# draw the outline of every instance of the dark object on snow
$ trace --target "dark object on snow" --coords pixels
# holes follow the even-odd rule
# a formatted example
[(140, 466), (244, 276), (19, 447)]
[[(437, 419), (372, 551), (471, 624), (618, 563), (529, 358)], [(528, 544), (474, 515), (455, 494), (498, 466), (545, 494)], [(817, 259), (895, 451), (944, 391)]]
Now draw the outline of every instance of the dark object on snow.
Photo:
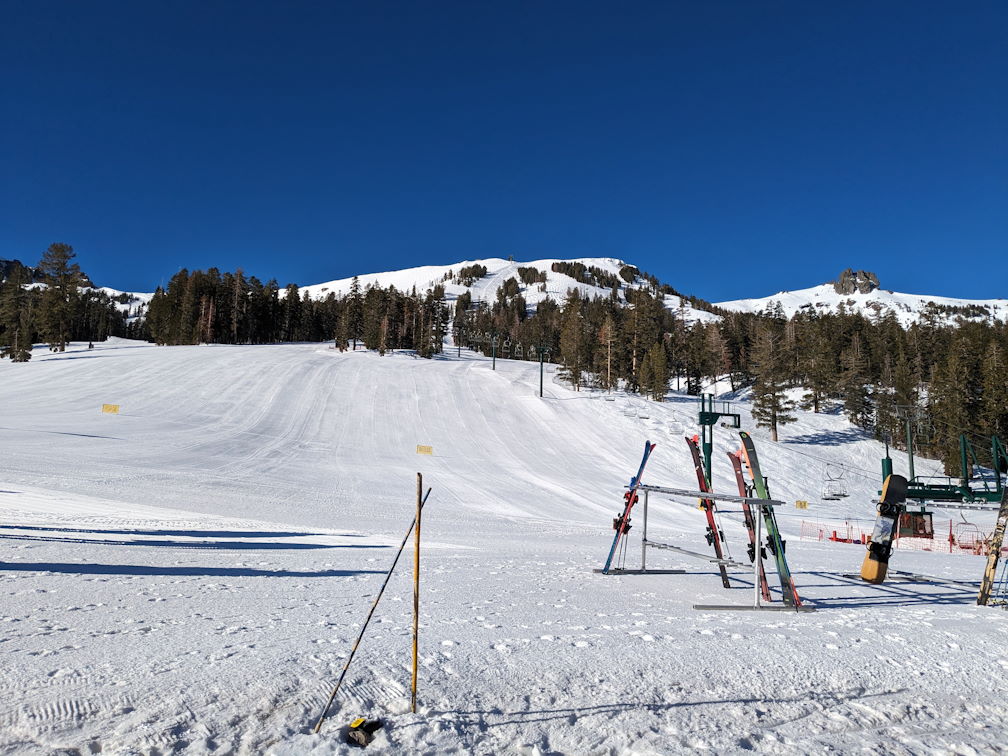
[(346, 738), (348, 743), (362, 747), (366, 747), (374, 738), (374, 733), (383, 727), (383, 723), (380, 719), (370, 720), (361, 717), (350, 723)]

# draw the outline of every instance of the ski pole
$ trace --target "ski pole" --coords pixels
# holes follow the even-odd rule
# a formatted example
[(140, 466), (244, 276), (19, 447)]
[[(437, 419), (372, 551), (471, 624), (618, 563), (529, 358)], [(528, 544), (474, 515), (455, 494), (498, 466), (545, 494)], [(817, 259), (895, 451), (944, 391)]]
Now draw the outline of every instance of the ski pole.
[[(323, 723), (343, 681), (347, 671), (361, 641), (368, 625), (377, 607), (379, 601), (390, 579), (400, 557), (416, 523), (416, 514), (401, 544), (394, 560), (374, 601), (337, 682), (312, 732), (318, 734)], [(431, 490), (429, 487), (420, 504), (421, 510), (429, 495)]]

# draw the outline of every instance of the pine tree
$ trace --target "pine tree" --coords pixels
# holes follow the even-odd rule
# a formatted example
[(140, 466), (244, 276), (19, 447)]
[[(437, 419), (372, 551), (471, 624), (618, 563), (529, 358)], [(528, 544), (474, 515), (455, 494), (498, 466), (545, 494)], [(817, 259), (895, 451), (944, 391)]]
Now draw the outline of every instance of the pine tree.
[(844, 403), (845, 412), (850, 422), (863, 428), (869, 427), (872, 415), (872, 408), (868, 392), (868, 364), (862, 339), (859, 333), (855, 333), (848, 349), (844, 350), (841, 355), (842, 372), (840, 378), (840, 385)]
[(836, 393), (838, 380), (836, 355), (829, 333), (829, 321), (817, 318), (806, 324), (805, 335), (799, 339), (801, 356), (799, 364), (804, 375), (804, 384), (806, 391), (803, 397), (803, 407), (819, 414), (825, 399)]
[(173, 343), (180, 344), (191, 344), (196, 343), (198, 337), (196, 325), (197, 287), (196, 279), (199, 272), (195, 271), (191, 276), (187, 276), (180, 306), (177, 312), (177, 337)]
[(663, 401), (668, 390), (670, 375), (666, 352), (662, 344), (654, 344), (648, 352), (645, 359), (647, 382), (646, 390), (654, 400), (659, 402)]
[(618, 368), (614, 371), (613, 355), (616, 338), (616, 322), (611, 312), (606, 315), (601, 328), (598, 332), (598, 343), (602, 348), (596, 352), (596, 358), (593, 368), (599, 377), (599, 386), (608, 391), (615, 387), (617, 380)]
[(38, 267), (43, 274), (46, 285), (42, 298), (40, 314), (43, 333), (52, 351), (64, 352), (70, 337), (70, 327), (77, 303), (77, 293), (81, 278), (80, 266), (70, 261), (76, 256), (71, 246), (63, 243), (54, 243), (44, 253)]
[(362, 336), (363, 316), (363, 300), (358, 276), (353, 277), (349, 294), (348, 309), (348, 325), (352, 342), (352, 349), (356, 352), (357, 341)]
[(731, 378), (733, 366), (727, 343), (722, 333), (720, 325), (715, 322), (704, 327), (705, 347), (708, 353), (710, 370), (709, 377), (717, 382), (723, 375)]
[(756, 379), (752, 391), (753, 417), (759, 427), (769, 428), (772, 441), (778, 441), (778, 426), (794, 422), (796, 418), (791, 414), (795, 407), (795, 402), (787, 396), (785, 352), (780, 342), (782, 337), (772, 331), (770, 325), (763, 325), (757, 332), (750, 359)]
[(874, 407), (874, 425), (876, 438), (881, 440), (894, 438), (898, 436), (899, 422), (895, 387), (895, 374), (894, 361), (890, 353), (885, 353), (882, 360), (882, 373), (879, 380), (873, 385), (871, 393), (872, 403)]
[(982, 375), (982, 390), (980, 406), (980, 413), (984, 436), (996, 435), (1004, 442), (1008, 441), (1008, 366), (1004, 350), (996, 342), (991, 345), (990, 350), (983, 362)]
[(31, 357), (33, 330), (32, 305), (32, 293), (25, 288), (28, 282), (27, 270), (22, 265), (16, 265), (7, 279), (0, 288), (0, 329), (2, 329), (4, 346), (0, 350), (0, 357), (9, 357), (14, 362), (27, 362)]
[(587, 354), (587, 343), (584, 324), (581, 309), (581, 300), (577, 290), (572, 290), (563, 312), (563, 324), (560, 336), (560, 346), (564, 369), (564, 377), (570, 381), (575, 390), (580, 390), (582, 383), (583, 374), (588, 367)]
[(242, 269), (238, 268), (233, 278), (231, 313), (231, 339), (233, 344), (243, 343), (245, 330), (244, 325), (247, 317), (248, 289)]
[(950, 350), (945, 359), (937, 364), (933, 373), (928, 395), (929, 413), (935, 425), (935, 431), (931, 446), (933, 452), (943, 463), (946, 475), (956, 475), (960, 467), (959, 444), (959, 434), (969, 432), (972, 400), (970, 368), (960, 345)]

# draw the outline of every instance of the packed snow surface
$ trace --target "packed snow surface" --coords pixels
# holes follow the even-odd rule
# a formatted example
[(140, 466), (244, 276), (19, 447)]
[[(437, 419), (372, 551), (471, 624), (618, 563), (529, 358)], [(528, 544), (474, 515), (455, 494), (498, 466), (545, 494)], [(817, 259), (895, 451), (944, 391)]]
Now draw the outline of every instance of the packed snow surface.
[[(835, 414), (800, 413), (775, 445), (752, 423), (745, 398), (732, 405), (754, 436), (778, 511), (797, 588), (814, 613), (695, 610), (693, 604), (753, 604), (751, 571), (732, 569), (726, 591), (712, 562), (669, 551), (649, 551), (648, 567), (686, 570), (684, 574), (600, 576), (625, 484), (638, 465), (645, 438), (657, 442), (644, 481), (695, 490), (696, 479), (682, 435), (695, 433), (695, 400), (673, 392), (665, 404), (566, 388), (548, 370), (543, 398), (538, 398), (538, 364), (460, 353), (425, 361), (406, 354), (342, 353), (316, 345), (161, 347), (119, 340), (53, 355), (38, 349), (30, 364), (0, 363), (3, 453), (0, 459), (0, 753), (350, 753), (342, 732), (357, 715), (386, 721), (369, 752), (578, 754), (724, 752), (979, 753), (1004, 749), (1008, 693), (1008, 614), (974, 604), (983, 558), (897, 551), (890, 569), (930, 576), (918, 582), (894, 579), (876, 588), (855, 579), (865, 550), (859, 545), (799, 540), (801, 521), (872, 520), (882, 449)], [(412, 545), (407, 547), (320, 735), (311, 731), (413, 516), (417, 471), (432, 491), (424, 512), (418, 712), (409, 714)], [(695, 499), (650, 496), (649, 538), (707, 554), (704, 519)], [(734, 430), (716, 427), (713, 485), (722, 492), (737, 491), (725, 452), (738, 446)], [(850, 496), (840, 503), (819, 500), (825, 463), (843, 467)], [(721, 513), (730, 554), (745, 562), (745, 533), (735, 507)], [(625, 562), (639, 566), (641, 514), (636, 512)], [(970, 511), (966, 517), (989, 530), (994, 516)], [(104, 403), (119, 404), (119, 415), (100, 412)]]

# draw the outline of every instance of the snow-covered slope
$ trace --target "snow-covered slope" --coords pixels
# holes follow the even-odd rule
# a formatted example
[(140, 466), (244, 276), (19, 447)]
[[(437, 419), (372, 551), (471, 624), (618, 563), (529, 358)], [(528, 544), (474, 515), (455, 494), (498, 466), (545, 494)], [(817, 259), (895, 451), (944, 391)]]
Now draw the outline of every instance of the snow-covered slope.
[[(521, 294), (529, 306), (533, 307), (546, 298), (562, 303), (570, 290), (578, 290), (584, 298), (609, 297), (612, 288), (582, 282), (568, 275), (553, 270), (554, 263), (580, 263), (589, 268), (597, 268), (617, 278), (619, 285), (619, 296), (625, 301), (627, 288), (650, 287), (649, 283), (637, 276), (629, 283), (619, 276), (627, 263), (613, 258), (546, 259), (527, 262), (517, 262), (496, 258), (481, 260), (465, 261), (445, 266), (424, 266), (391, 272), (360, 275), (358, 279), (362, 289), (372, 285), (384, 288), (395, 286), (398, 290), (408, 292), (415, 288), (420, 293), (437, 286), (443, 286), (447, 301), (453, 301), (464, 293), (469, 292), (474, 302), (493, 303), (496, 299), (498, 291), (510, 277), (518, 282)], [(719, 320), (718, 316), (693, 308), (689, 302), (674, 295), (666, 295), (665, 306), (681, 312), (686, 322), (709, 322)], [(331, 292), (341, 296), (349, 292), (353, 278), (347, 278), (303, 287), (301, 291), (308, 290), (312, 298), (322, 298)], [(459, 282), (460, 270), (482, 265), (487, 270), (487, 274), (469, 283)], [(519, 274), (519, 268), (531, 268), (545, 275), (545, 282), (523, 283)]]
[[(148, 306), (153, 297), (153, 293), (138, 293), (126, 292), (108, 287), (82, 287), (83, 291), (94, 290), (103, 292), (112, 299), (116, 301), (117, 309), (125, 315), (128, 321), (144, 317)], [(44, 283), (33, 283), (25, 287), (31, 289), (44, 289), (48, 285)]]
[(769, 297), (735, 300), (716, 303), (718, 307), (733, 311), (758, 313), (773, 309), (778, 303), (785, 316), (790, 317), (802, 309), (822, 313), (837, 313), (842, 309), (850, 313), (860, 313), (872, 319), (893, 313), (903, 326), (932, 317), (939, 323), (956, 323), (960, 317), (969, 320), (1008, 320), (1008, 299), (972, 300), (901, 293), (879, 289), (868, 292), (838, 293), (833, 284), (824, 284), (806, 289), (780, 292)]
[[(693, 604), (752, 604), (751, 569), (731, 570), (732, 590), (725, 590), (712, 563), (670, 551), (649, 552), (649, 567), (686, 570), (683, 574), (597, 575), (612, 540), (611, 522), (646, 438), (658, 443), (645, 476), (649, 482), (692, 489), (697, 484), (682, 435), (696, 432), (694, 399), (674, 393), (661, 405), (633, 396), (575, 392), (547, 376), (545, 398), (538, 398), (538, 365), (470, 354), (422, 361), (405, 354), (341, 353), (314, 345), (165, 347), (120, 340), (58, 354), (40, 352), (29, 364), (0, 363), (3, 452), (0, 469), (0, 753), (350, 753), (340, 731), (356, 715), (379, 716), (387, 722), (369, 753), (630, 753), (991, 752), (1003, 747), (1008, 686), (1001, 674), (1008, 613), (975, 606), (975, 589), (984, 561), (978, 557), (898, 552), (890, 567), (942, 578), (919, 583), (892, 581), (875, 588), (844, 576), (858, 570), (863, 546), (800, 540), (802, 521), (871, 520), (882, 448), (835, 415), (799, 414), (776, 445), (752, 425), (747, 401), (736, 405), (756, 441), (772, 493), (787, 503), (778, 513), (798, 591), (817, 611), (812, 614), (697, 611)], [(320, 736), (310, 733), (413, 514), (417, 471), (433, 490), (423, 516), (419, 712), (408, 711), (412, 553), (403, 556)], [(651, 496), (648, 538), (706, 554), (705, 521), (694, 500)], [(715, 428), (714, 488), (736, 491), (725, 455), (739, 440), (730, 430)], [(730, 554), (745, 562), (745, 530), (736, 509), (725, 505), (720, 514)], [(850, 498), (830, 503), (819, 498), (825, 463), (845, 468)], [(642, 523), (638, 511), (628, 544), (627, 566), (638, 564)], [(989, 530), (990, 513), (968, 513), (971, 520)], [(100, 413), (102, 403), (121, 404), (119, 415)]]
[(126, 315), (128, 322), (145, 316), (146, 310), (153, 296), (153, 293), (139, 293), (125, 292), (107, 287), (99, 287), (99, 290), (104, 292), (111, 298), (117, 300), (118, 308)]

